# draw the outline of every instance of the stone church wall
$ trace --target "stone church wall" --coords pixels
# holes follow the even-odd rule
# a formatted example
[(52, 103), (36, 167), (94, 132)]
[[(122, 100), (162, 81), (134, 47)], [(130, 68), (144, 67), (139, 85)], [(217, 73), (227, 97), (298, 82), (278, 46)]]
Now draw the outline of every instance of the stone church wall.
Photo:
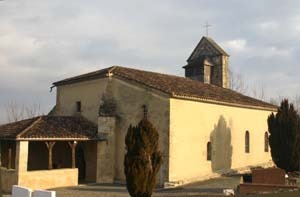
[(148, 118), (152, 123), (159, 133), (159, 149), (163, 152), (164, 158), (164, 162), (158, 175), (159, 179), (159, 184), (161, 185), (168, 180), (168, 168), (169, 132), (169, 98), (159, 92), (156, 92), (139, 84), (135, 84), (131, 81), (121, 80), (113, 78), (111, 84), (111, 88), (113, 91), (114, 98), (116, 99), (117, 105), (117, 112), (116, 139), (115, 173), (116, 180), (124, 183), (125, 179), (123, 166), (123, 162), (125, 153), (125, 137), (128, 128), (130, 124), (137, 125), (144, 115), (142, 106), (146, 104), (148, 111)]
[[(264, 135), (267, 130), (267, 118), (271, 111), (236, 107), (178, 99), (171, 99), (170, 104), (170, 145), (169, 176), (170, 182), (181, 184), (212, 177), (223, 172), (248, 166), (253, 166), (271, 161), (270, 152), (264, 152)], [(245, 133), (248, 130), (250, 134), (250, 153), (245, 153)], [(212, 156), (211, 160), (207, 160), (207, 146), (209, 141), (212, 145)]]
[[(117, 79), (117, 77), (104, 78), (64, 85), (57, 87), (57, 102), (55, 110), (52, 114), (57, 115), (82, 115), (96, 124), (98, 123), (98, 114), (99, 108), (103, 94), (108, 94), (114, 98), (116, 102), (116, 119), (115, 140), (116, 148), (115, 146), (114, 177), (115, 181), (120, 182), (125, 182), (125, 179), (123, 167), (123, 161), (125, 153), (125, 135), (130, 124), (135, 125), (143, 118), (143, 110), (142, 106), (146, 105), (148, 109), (148, 118), (158, 130), (160, 137), (159, 146), (163, 153), (164, 157), (164, 162), (159, 174), (159, 184), (161, 184), (168, 181), (168, 166), (169, 122), (169, 100), (168, 96), (158, 91), (155, 91), (132, 81), (127, 81), (124, 79)], [(76, 102), (81, 100), (81, 112), (76, 112)]]
[[(57, 98), (55, 111), (52, 113), (55, 115), (82, 115), (91, 121), (97, 124), (99, 107), (101, 100), (103, 94), (106, 90), (108, 82), (108, 78), (102, 78), (100, 79), (85, 81), (78, 83), (71, 84), (59, 86), (57, 88)], [(81, 112), (76, 112), (76, 104), (77, 100), (81, 102)]]

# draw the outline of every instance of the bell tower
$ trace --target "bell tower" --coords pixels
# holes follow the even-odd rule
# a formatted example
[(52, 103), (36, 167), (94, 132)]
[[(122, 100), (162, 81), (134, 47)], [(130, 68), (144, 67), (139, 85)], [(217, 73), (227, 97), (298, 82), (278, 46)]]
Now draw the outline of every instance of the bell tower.
[(200, 81), (204, 83), (216, 85), (225, 88), (229, 88), (229, 70), (228, 66), (229, 55), (212, 39), (208, 37), (202, 37), (202, 38), (190, 56), (187, 60), (187, 65), (183, 66), (185, 70), (185, 77)]

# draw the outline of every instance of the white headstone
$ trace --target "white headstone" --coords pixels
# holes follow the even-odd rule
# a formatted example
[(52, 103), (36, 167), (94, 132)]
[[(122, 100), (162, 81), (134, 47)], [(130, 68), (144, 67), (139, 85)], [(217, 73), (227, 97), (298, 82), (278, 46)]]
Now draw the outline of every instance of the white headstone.
[(12, 192), (12, 197), (31, 197), (32, 193), (32, 190), (28, 188), (15, 185), (13, 185)]
[(54, 197), (56, 196), (56, 192), (54, 191), (40, 190), (35, 190), (33, 193), (33, 197)]
[(223, 194), (227, 196), (234, 196), (234, 190), (232, 189), (223, 189)]

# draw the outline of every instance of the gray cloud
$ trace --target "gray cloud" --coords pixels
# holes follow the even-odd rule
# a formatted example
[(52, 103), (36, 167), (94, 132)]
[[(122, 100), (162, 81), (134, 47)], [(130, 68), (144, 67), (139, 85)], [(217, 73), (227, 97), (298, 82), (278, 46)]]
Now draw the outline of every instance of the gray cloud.
[(179, 75), (183, 75), (183, 64), (204, 33), (203, 25), (207, 20), (213, 25), (209, 34), (231, 54), (230, 60), (232, 69), (243, 74), (249, 83), (263, 84), (268, 97), (285, 96), (291, 96), (297, 94), (299, 90), (299, 78), (296, 74), (300, 72), (298, 60), (298, 55), (300, 51), (300, 15), (299, 11), (300, 2), (296, 0), (281, 1), (277, 0), (254, 0), (250, 2), (234, 0), (229, 1), (205, 0), (201, 1), (195, 0), (137, 1), (82, 1), (78, 0), (68, 1), (51, 0), (53, 1), (26, 0), (22, 1), (0, 1), (0, 120), (5, 121), (5, 106), (11, 99), (26, 103), (40, 102), (46, 112), (55, 104), (55, 93), (48, 92), (52, 82), (63, 78), (113, 65), (122, 65)]

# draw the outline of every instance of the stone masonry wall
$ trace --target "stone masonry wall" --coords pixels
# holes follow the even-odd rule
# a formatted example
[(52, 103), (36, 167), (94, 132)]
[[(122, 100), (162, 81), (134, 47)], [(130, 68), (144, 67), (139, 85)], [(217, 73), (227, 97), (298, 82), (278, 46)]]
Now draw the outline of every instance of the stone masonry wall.
[(5, 193), (10, 193), (12, 190), (12, 186), (17, 184), (17, 174), (15, 169), (10, 169), (2, 168), (1, 166), (1, 179), (2, 191)]
[(115, 123), (116, 125), (115, 117), (101, 117), (101, 115), (98, 119), (98, 135), (104, 135), (107, 137), (107, 141), (101, 141), (97, 142), (97, 171), (96, 182), (99, 183), (113, 183), (114, 181), (115, 175), (114, 171), (115, 167)]

